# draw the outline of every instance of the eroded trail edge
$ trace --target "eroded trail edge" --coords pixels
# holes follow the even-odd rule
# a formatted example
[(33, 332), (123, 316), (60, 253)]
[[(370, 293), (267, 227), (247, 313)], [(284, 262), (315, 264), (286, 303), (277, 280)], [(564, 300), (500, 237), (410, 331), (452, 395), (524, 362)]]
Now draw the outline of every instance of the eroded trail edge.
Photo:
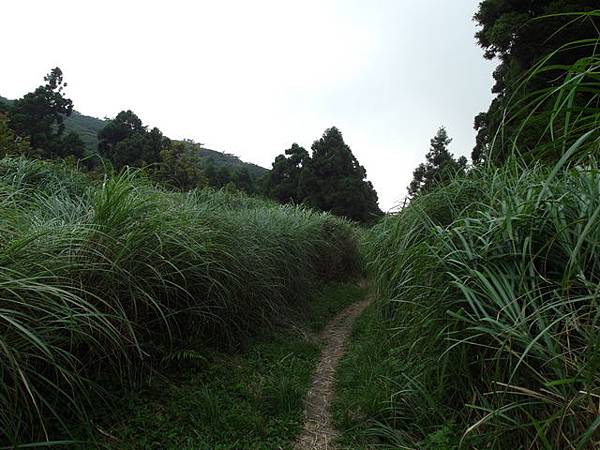
[(334, 393), (334, 377), (337, 364), (345, 352), (355, 319), (359, 316), (370, 303), (372, 298), (368, 296), (363, 300), (355, 303), (338, 314), (325, 328), (320, 334), (320, 338), (324, 340), (326, 345), (321, 354), (317, 367), (313, 376), (313, 382), (305, 400), (304, 421), (304, 428), (295, 445), (295, 450), (314, 450), (335, 449), (334, 441), (337, 436), (337, 432), (332, 425), (330, 408)]

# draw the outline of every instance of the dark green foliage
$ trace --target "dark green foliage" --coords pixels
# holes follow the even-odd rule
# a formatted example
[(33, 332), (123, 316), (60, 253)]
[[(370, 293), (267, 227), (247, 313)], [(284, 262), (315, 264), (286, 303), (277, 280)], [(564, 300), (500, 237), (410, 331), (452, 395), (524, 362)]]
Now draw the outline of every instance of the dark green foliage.
[(71, 155), (77, 158), (83, 157), (84, 145), (76, 134), (70, 133), (64, 137), (64, 118), (70, 116), (73, 110), (73, 104), (71, 100), (64, 97), (63, 91), (67, 84), (63, 80), (62, 71), (57, 66), (44, 78), (45, 84), (39, 87), (33, 92), (27, 94), (22, 98), (14, 101), (8, 109), (9, 125), (19, 136), (27, 138), (36, 154), (44, 158), (50, 158), (63, 157)]
[(290, 149), (285, 150), (285, 154), (277, 156), (274, 162), (268, 178), (267, 192), (268, 196), (282, 203), (286, 203), (301, 204), (303, 199), (299, 191), (299, 185), (301, 172), (310, 159), (308, 152), (302, 147), (294, 143)]
[(57, 154), (58, 157), (67, 158), (65, 157), (72, 156), (78, 158), (83, 157), (85, 150), (85, 145), (83, 141), (77, 133), (73, 132), (68, 132), (62, 140), (61, 145)]
[[(487, 159), (493, 142), (497, 137), (496, 133), (505, 118), (506, 111), (517, 96), (523, 96), (521, 77), (545, 56), (552, 55), (547, 64), (548, 70), (530, 73), (525, 92), (530, 93), (542, 88), (560, 85), (565, 67), (590, 54), (590, 49), (579, 45), (573, 45), (557, 53), (552, 53), (569, 43), (599, 35), (600, 22), (595, 15), (566, 15), (560, 13), (578, 13), (597, 9), (599, 5), (596, 0), (539, 0), (533, 1), (487, 0), (481, 2), (475, 18), (480, 28), (476, 36), (480, 45), (484, 49), (486, 58), (498, 58), (500, 63), (494, 74), (495, 84), (493, 92), (497, 94), (488, 111), (477, 116), (475, 120), (475, 127), (478, 132), (476, 144), (472, 154), (473, 161), (477, 163)], [(542, 133), (549, 118), (549, 113), (537, 123), (530, 119), (527, 136), (522, 135), (519, 144), (521, 154), (525, 155), (541, 143), (551, 141), (551, 137)], [(492, 161), (502, 163), (512, 151), (510, 145), (495, 145)], [(502, 140), (510, 141), (516, 131), (515, 126), (506, 126), (503, 131)], [(580, 104), (585, 105), (586, 95), (575, 100)], [(544, 109), (549, 112), (555, 105), (547, 104)]]
[(154, 383), (142, 392), (135, 392), (115, 418), (120, 420), (110, 421), (108, 431), (114, 438), (106, 446), (106, 437), (98, 436), (98, 441), (84, 448), (112, 448), (122, 450), (170, 449), (177, 450), (211, 449), (230, 450), (241, 449), (290, 448), (294, 437), (301, 430), (302, 422), (303, 398), (310, 385), (312, 371), (319, 354), (319, 346), (297, 334), (277, 332), (265, 336), (250, 345), (248, 350), (238, 355), (207, 353), (210, 359), (201, 364), (200, 370), (189, 370)]
[[(588, 54), (569, 66), (556, 67), (549, 56), (525, 75), (524, 96), (513, 99), (516, 109), (497, 131), (520, 139), (541, 132), (553, 145), (540, 141), (530, 154), (521, 155), (516, 147), (497, 140), (499, 151), (512, 155), (498, 168), (491, 164), (481, 165), (419, 196), (395, 216), (389, 216), (372, 229), (366, 244), (368, 266), (380, 300), (379, 316), (390, 331), (381, 351), (392, 351), (394, 358), (402, 363), (386, 375), (398, 386), (389, 403), (360, 419), (359, 426), (394, 448), (595, 449), (600, 447), (600, 432), (596, 401), (600, 397), (599, 347), (600, 314), (599, 289), (600, 171), (597, 158), (600, 139), (600, 111), (597, 107), (598, 37), (570, 43)], [(535, 85), (548, 72), (563, 72), (547, 85), (527, 93), (530, 80)], [(586, 108), (576, 103), (586, 97)], [(557, 162), (548, 165), (531, 159)], [(363, 385), (358, 394), (369, 389)], [(600, 11), (588, 15), (599, 17)]]
[[(208, 186), (215, 189), (226, 188), (230, 190), (237, 190), (249, 194), (255, 194), (263, 191), (259, 181), (266, 170), (254, 165), (245, 163), (234, 156), (203, 148), (202, 145), (189, 140), (174, 141), (161, 152), (161, 170), (162, 174), (158, 173), (158, 179), (163, 180), (181, 190), (188, 190), (198, 186)], [(180, 180), (178, 182), (175, 173), (179, 173)]]
[(467, 161), (465, 157), (461, 157), (455, 160), (452, 154), (448, 151), (447, 147), (452, 141), (449, 137), (444, 127), (441, 127), (436, 134), (431, 140), (431, 146), (429, 151), (426, 155), (426, 163), (422, 163), (417, 167), (413, 173), (413, 179), (408, 188), (408, 192), (411, 197), (431, 190), (437, 185), (447, 183), (452, 177), (458, 173), (464, 173), (467, 167)]
[(332, 410), (335, 426), (340, 432), (339, 442), (341, 448), (355, 449), (382, 448), (375, 445), (385, 443), (386, 439), (381, 438), (375, 430), (379, 423), (389, 420), (387, 409), (397, 389), (395, 378), (404, 366), (395, 349), (395, 342), (390, 329), (394, 324), (384, 319), (378, 310), (380, 303), (374, 303), (358, 318), (355, 324), (347, 353), (343, 356), (336, 372), (335, 395)]
[(238, 169), (234, 176), (234, 183), (237, 189), (248, 194), (254, 194), (257, 190), (255, 183), (246, 167), (242, 167), (241, 169)]
[[(98, 141), (97, 133), (106, 125), (106, 121), (104, 120), (82, 114), (73, 109), (70, 115), (64, 117), (65, 132), (72, 132), (79, 135), (84, 144), (86, 152), (92, 154), (97, 153)], [(6, 114), (14, 103), (15, 102), (0, 96), (0, 112), (4, 111)]]
[[(278, 328), (274, 331), (263, 332), (245, 344), (243, 350), (234, 354), (202, 350), (206, 358), (187, 366), (177, 365), (160, 380), (140, 391), (133, 392), (123, 407), (109, 419), (103, 418), (107, 431), (115, 438), (109, 448), (124, 449), (246, 449), (291, 448), (294, 439), (301, 429), (304, 396), (310, 385), (311, 376), (319, 355), (319, 343), (305, 333), (296, 331), (307, 327), (317, 333), (338, 313), (347, 306), (363, 298), (364, 290), (353, 284), (333, 283), (325, 285), (316, 295), (309, 295), (291, 326)], [(99, 441), (107, 441), (103, 436), (97, 434)]]
[[(263, 192), (263, 188), (260, 180), (268, 173), (267, 169), (251, 163), (244, 162), (234, 155), (205, 148), (201, 145), (191, 140), (183, 140), (191, 156), (189, 163), (195, 166), (188, 169), (194, 172), (199, 171), (210, 171), (223, 168), (221, 175), (228, 180), (224, 183), (219, 181), (213, 182), (211, 186), (220, 188), (225, 186), (228, 182), (233, 180), (237, 189), (250, 193)], [(84, 153), (90, 156), (97, 154), (99, 144), (98, 133), (108, 125), (109, 121), (87, 116), (73, 110), (69, 116), (64, 116), (64, 127), (66, 132), (72, 132), (79, 135), (84, 145)], [(0, 96), (0, 112), (8, 112), (14, 102)], [(98, 163), (98, 158), (90, 157), (85, 160), (86, 165), (91, 168)], [(78, 144), (75, 148), (79, 158), (80, 145)], [(56, 155), (67, 153), (61, 148)], [(72, 139), (66, 146), (72, 146)], [(249, 176), (251, 182), (249, 182), (246, 172)], [(236, 182), (235, 178), (241, 178)]]
[(306, 204), (320, 210), (361, 222), (367, 222), (373, 220), (381, 214), (377, 202), (377, 195), (371, 183), (366, 180), (366, 170), (360, 165), (343, 139), (341, 132), (337, 128), (333, 127), (324, 132), (323, 137), (312, 144), (312, 155), (301, 175), (299, 185), (299, 190)]
[(1, 96), (0, 97), (0, 113), (5, 114), (7, 114), (12, 104), (13, 103), (9, 100)]
[(363, 299), (366, 294), (366, 289), (360, 285), (348, 283), (333, 282), (325, 285), (321, 288), (317, 297), (308, 304), (304, 313), (307, 318), (307, 326), (314, 332), (320, 332), (330, 321), (335, 315), (354, 303)]
[(207, 185), (213, 188), (218, 189), (224, 188), (228, 190), (237, 190), (249, 194), (255, 194), (261, 192), (260, 180), (252, 177), (247, 166), (242, 166), (236, 169), (232, 166), (221, 166), (217, 168), (211, 163), (203, 169), (203, 175), (206, 179)]
[(206, 177), (209, 186), (214, 188), (219, 189), (227, 185), (231, 180), (231, 174), (228, 168), (223, 166), (218, 168), (211, 164), (205, 168), (204, 173)]
[(161, 151), (169, 145), (169, 141), (158, 128), (154, 128), (149, 131), (136, 114), (128, 110), (121, 112), (102, 129), (98, 133), (98, 150), (101, 155), (107, 158), (114, 164), (115, 168), (120, 169), (127, 166), (132, 167), (145, 167), (159, 162)]
[(600, 220), (600, 173), (594, 160), (589, 166), (568, 172), (555, 172), (543, 167), (529, 168), (513, 161), (501, 170), (473, 170), (468, 178), (457, 179), (427, 195), (419, 196), (400, 214), (383, 221), (370, 235), (368, 260), (379, 295), (385, 300), (380, 314), (393, 322), (395, 355), (403, 364), (394, 376), (398, 390), (379, 435), (394, 439), (397, 444), (421, 447), (416, 443), (453, 422), (457, 440), (463, 436), (464, 448), (480, 447), (476, 441), (486, 442), (479, 448), (597, 448), (600, 438), (597, 431), (593, 400), (600, 392), (598, 340), (599, 314), (597, 283), (600, 278), (598, 261)]
[(366, 180), (366, 170), (358, 162), (344, 141), (341, 132), (335, 127), (326, 130), (321, 138), (312, 144), (312, 157), (301, 147), (295, 144), (283, 155), (279, 155), (273, 164), (273, 169), (267, 182), (267, 191), (271, 197), (281, 202), (303, 203), (315, 209), (328, 212), (360, 222), (371, 222), (381, 215), (377, 202), (377, 195), (371, 183)]
[(167, 184), (181, 191), (188, 191), (198, 187), (206, 186), (207, 182), (195, 160), (191, 150), (184, 142), (172, 141), (160, 152), (161, 162), (156, 176), (158, 180)]
[(21, 159), (4, 159), (0, 161), (0, 291), (5, 325), (0, 332), (5, 351), (0, 361), (0, 437), (6, 445), (46, 439), (41, 424), (45, 424), (51, 438), (64, 436), (72, 424), (85, 419), (91, 407), (110, 399), (96, 384), (101, 381), (113, 388), (130, 386), (146, 379), (170, 354), (184, 355), (191, 341), (224, 347), (235, 345), (260, 329), (289, 316), (289, 311), (302, 305), (309, 290), (323, 280), (344, 278), (357, 272), (360, 266), (353, 227), (343, 220), (299, 208), (281, 206), (239, 194), (206, 190), (181, 193), (161, 190), (129, 171), (96, 184), (64, 165)]
[(0, 158), (11, 155), (26, 155), (31, 154), (32, 150), (28, 139), (17, 136), (8, 126), (8, 118), (5, 114), (0, 112)]

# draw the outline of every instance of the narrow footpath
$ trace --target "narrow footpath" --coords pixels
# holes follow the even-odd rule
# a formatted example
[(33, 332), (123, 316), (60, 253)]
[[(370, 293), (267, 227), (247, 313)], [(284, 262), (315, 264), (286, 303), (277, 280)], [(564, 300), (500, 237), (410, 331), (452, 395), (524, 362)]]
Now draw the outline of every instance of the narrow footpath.
[(329, 450), (337, 448), (333, 445), (338, 434), (332, 425), (330, 408), (334, 393), (334, 377), (336, 368), (340, 359), (345, 352), (355, 319), (359, 316), (370, 303), (372, 299), (369, 295), (366, 299), (353, 304), (338, 314), (326, 327), (320, 334), (320, 338), (327, 344), (321, 354), (320, 359), (314, 374), (312, 385), (305, 400), (304, 421), (304, 428), (295, 445), (295, 450)]

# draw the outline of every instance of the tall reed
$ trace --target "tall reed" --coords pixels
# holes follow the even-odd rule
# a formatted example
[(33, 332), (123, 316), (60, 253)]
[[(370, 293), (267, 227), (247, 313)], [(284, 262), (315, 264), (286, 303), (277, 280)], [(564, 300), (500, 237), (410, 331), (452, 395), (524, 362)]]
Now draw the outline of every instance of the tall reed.
[(231, 345), (257, 330), (285, 317), (290, 308), (301, 308), (308, 291), (322, 280), (343, 279), (361, 271), (352, 224), (343, 220), (297, 207), (283, 206), (233, 193), (200, 191), (185, 194), (166, 191), (148, 182), (138, 172), (127, 172), (95, 183), (64, 165), (19, 159), (0, 159), (0, 418), (0, 441), (9, 445), (64, 437), (103, 395), (97, 381), (121, 384), (125, 388), (143, 379), (160, 359), (186, 349), (193, 340), (215, 345)]
[[(376, 432), (400, 447), (422, 448), (427, 437), (443, 429), (458, 437), (455, 444), (464, 448), (592, 449), (600, 447), (600, 288), (600, 171), (597, 160), (600, 152), (599, 37), (567, 44), (546, 57), (520, 80), (521, 85), (506, 111), (486, 164), (412, 201), (408, 207), (374, 227), (365, 244), (369, 269), (382, 304), (381, 317), (393, 331), (397, 355), (405, 367), (391, 376), (399, 389), (385, 409), (386, 420)], [(553, 64), (555, 54), (577, 48), (590, 54), (568, 67)], [(544, 89), (529, 91), (529, 81), (547, 72), (556, 75)], [(510, 155), (502, 167), (494, 166), (494, 151)], [(574, 17), (574, 21), (600, 17), (600, 10)]]

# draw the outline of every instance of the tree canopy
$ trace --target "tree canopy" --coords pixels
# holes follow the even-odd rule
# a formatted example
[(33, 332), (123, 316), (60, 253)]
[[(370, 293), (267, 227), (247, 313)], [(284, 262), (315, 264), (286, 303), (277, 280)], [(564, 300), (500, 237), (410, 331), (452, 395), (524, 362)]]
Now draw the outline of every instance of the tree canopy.
[(73, 102), (64, 96), (64, 89), (67, 85), (63, 78), (63, 74), (60, 68), (56, 67), (49, 72), (44, 78), (45, 83), (12, 104), (8, 109), (9, 126), (17, 135), (28, 139), (35, 153), (44, 158), (64, 157), (71, 155), (82, 158), (84, 151), (84, 144), (76, 133), (69, 133), (65, 136), (64, 118), (70, 116), (73, 110)]
[(272, 198), (285, 203), (303, 203), (318, 210), (325, 211), (357, 221), (367, 222), (382, 214), (377, 203), (378, 199), (377, 194), (371, 183), (366, 180), (366, 169), (358, 163), (349, 146), (344, 141), (342, 134), (335, 126), (326, 130), (321, 138), (315, 141), (311, 147), (312, 155), (296, 143), (283, 154), (276, 157), (267, 184), (267, 192)]
[(300, 176), (304, 167), (310, 159), (309, 153), (302, 147), (295, 143), (289, 149), (285, 150), (284, 154), (277, 156), (272, 166), (271, 172), (267, 182), (267, 195), (281, 203), (292, 203), (297, 204), (302, 202), (299, 189)]
[(31, 147), (28, 138), (24, 138), (17, 136), (14, 132), (8, 125), (8, 118), (5, 113), (0, 112), (0, 158), (10, 155), (27, 155), (31, 153)]
[[(489, 59), (497, 58), (500, 63), (494, 73), (495, 84), (492, 90), (496, 95), (487, 112), (479, 114), (475, 119), (475, 128), (478, 132), (476, 143), (472, 153), (472, 159), (476, 163), (486, 159), (495, 133), (502, 121), (504, 112), (517, 93), (518, 83), (524, 72), (532, 68), (536, 62), (560, 48), (565, 44), (592, 35), (597, 35), (600, 25), (597, 18), (589, 17), (580, 17), (564, 14), (589, 11), (598, 8), (598, 0), (484, 0), (480, 4), (474, 18), (480, 28), (476, 35), (477, 41), (484, 51), (484, 56)], [(528, 92), (559, 82), (557, 75), (561, 74), (560, 65), (571, 64), (578, 59), (589, 54), (589, 49), (575, 46), (553, 54), (551, 63), (556, 65), (557, 71), (548, 70), (538, 73), (528, 84), (526, 88)], [(528, 140), (520, 143), (522, 153), (526, 153), (529, 147), (539, 146), (539, 135), (533, 125), (527, 134)], [(494, 159), (498, 162), (502, 162), (506, 155), (496, 149)], [(505, 131), (505, 138), (511, 139), (511, 131), (509, 127)]]
[(455, 160), (453, 154), (448, 151), (448, 146), (452, 140), (448, 135), (445, 127), (440, 127), (436, 134), (430, 141), (431, 144), (430, 149), (426, 155), (426, 162), (419, 165), (413, 172), (413, 179), (408, 188), (408, 193), (412, 197), (430, 190), (436, 185), (446, 183), (458, 172), (465, 172), (468, 160), (463, 156)]
[(136, 167), (143, 167), (160, 162), (161, 151), (169, 146), (169, 139), (165, 137), (159, 129), (154, 127), (149, 132), (137, 115), (130, 110), (121, 112), (102, 129), (98, 133), (98, 150), (101, 155), (109, 159), (117, 169), (127, 166)]
[(187, 191), (199, 187), (206, 186), (207, 181), (196, 161), (194, 159), (190, 149), (184, 142), (176, 141), (171, 141), (168, 145), (163, 148), (160, 153), (161, 160), (157, 176), (159, 180), (181, 191)]

